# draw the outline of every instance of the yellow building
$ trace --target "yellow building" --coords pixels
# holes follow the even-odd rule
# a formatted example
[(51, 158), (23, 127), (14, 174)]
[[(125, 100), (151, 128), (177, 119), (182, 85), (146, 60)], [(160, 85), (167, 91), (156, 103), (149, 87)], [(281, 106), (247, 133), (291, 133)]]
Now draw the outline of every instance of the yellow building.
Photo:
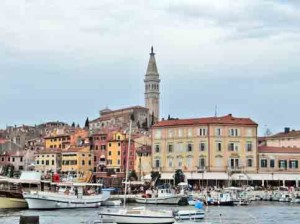
[(219, 117), (213, 117), (194, 119), (186, 119), (166, 120), (159, 122), (153, 126), (152, 133), (152, 153), (153, 163), (152, 163), (154, 170), (173, 173), (175, 169), (181, 169), (188, 174), (191, 179), (192, 173), (223, 172), (222, 179), (229, 178), (225, 174), (240, 173), (257, 172), (257, 124), (249, 118), (237, 118), (230, 115)]
[(124, 141), (126, 136), (119, 132), (114, 132), (111, 137), (108, 141), (107, 150), (107, 170), (113, 172), (117, 172), (115, 173), (121, 172), (122, 162), (122, 141)]
[(68, 172), (72, 171), (76, 173), (80, 173), (78, 172), (84, 173), (92, 171), (94, 166), (93, 161), (93, 153), (90, 149), (89, 147), (82, 147), (80, 148), (71, 148), (66, 151), (62, 151), (62, 164), (61, 168), (62, 172)]
[(66, 147), (70, 145), (70, 142), (71, 138), (69, 134), (58, 134), (60, 135), (55, 135), (44, 137), (45, 143), (45, 148), (48, 149), (63, 149), (68, 148)]
[(45, 173), (49, 171), (51, 171), (55, 173), (61, 168), (61, 153), (60, 151), (48, 150), (43, 150), (36, 153), (35, 154), (35, 170), (40, 172)]

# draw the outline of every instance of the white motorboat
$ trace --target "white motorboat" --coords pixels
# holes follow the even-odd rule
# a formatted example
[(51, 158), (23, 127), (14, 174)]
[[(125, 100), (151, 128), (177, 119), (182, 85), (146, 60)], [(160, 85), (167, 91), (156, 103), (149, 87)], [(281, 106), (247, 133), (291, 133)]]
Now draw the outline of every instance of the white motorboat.
[(175, 194), (170, 190), (172, 189), (158, 189), (156, 193), (150, 194), (138, 195), (140, 196), (135, 197), (135, 199), (137, 203), (148, 204), (173, 204), (178, 205), (183, 196), (184, 195), (179, 194)]
[(192, 210), (181, 210), (174, 212), (175, 218), (177, 220), (186, 220), (195, 221), (204, 218), (205, 214), (204, 210), (200, 209), (194, 209)]
[[(63, 192), (60, 190), (57, 192), (38, 191), (36, 192), (23, 193), (23, 198), (27, 201), (29, 209), (51, 209), (74, 208), (92, 208), (99, 207), (103, 201), (106, 201), (110, 196), (110, 191), (103, 191), (102, 194), (97, 194), (83, 195), (83, 191), (85, 187), (98, 187), (102, 186), (101, 184), (81, 183), (69, 183), (70, 189)], [(60, 186), (64, 186), (66, 184), (60, 184)], [(76, 188), (77, 192), (73, 190)]]
[(175, 220), (172, 211), (166, 211), (162, 210), (156, 211), (144, 208), (144, 207), (135, 208), (129, 209), (128, 208), (115, 210), (108, 209), (100, 212), (99, 213), (100, 218), (105, 219), (111, 219), (115, 221), (116, 223), (121, 224), (170, 224), (175, 222)]
[(290, 195), (291, 194), (283, 193), (281, 197), (279, 198), (279, 202), (290, 202), (292, 199)]

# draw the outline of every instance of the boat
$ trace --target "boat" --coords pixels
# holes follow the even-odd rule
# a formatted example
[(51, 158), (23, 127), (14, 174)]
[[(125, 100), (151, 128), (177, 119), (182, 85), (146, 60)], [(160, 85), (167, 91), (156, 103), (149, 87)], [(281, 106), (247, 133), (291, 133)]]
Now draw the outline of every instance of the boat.
[[(165, 224), (174, 223), (175, 221), (172, 211), (167, 211), (163, 210), (155, 211), (144, 207), (134, 208), (130, 208), (126, 207), (126, 198), (128, 183), (128, 170), (129, 153), (127, 153), (126, 166), (125, 184), (124, 201), (124, 208), (112, 209), (103, 209), (98, 213), (101, 219), (111, 219), (115, 222), (119, 224), (128, 224), (126, 223), (135, 224), (149, 224), (153, 223), (158, 224)], [(130, 151), (131, 141), (132, 123), (132, 119), (130, 119), (129, 132), (128, 151)]]
[(180, 201), (183, 197), (184, 196), (180, 194), (176, 194), (171, 191), (171, 189), (157, 189), (156, 192), (153, 192), (152, 190), (152, 194), (147, 194), (136, 196), (135, 199), (137, 203), (148, 204), (169, 204), (178, 205)]
[(208, 197), (207, 201), (208, 205), (223, 206), (234, 206), (234, 201), (230, 194), (231, 193), (218, 193), (217, 197), (213, 198), (212, 197)]
[(291, 203), (300, 203), (300, 195), (297, 194), (296, 196), (292, 197)]
[(290, 202), (292, 198), (291, 198), (290, 194), (286, 193), (283, 193), (281, 197), (279, 198), (279, 202)]
[(98, 213), (100, 217), (100, 219), (110, 219), (114, 220), (117, 224), (170, 224), (175, 222), (175, 219), (173, 214), (172, 211), (159, 210), (159, 211), (152, 210), (144, 207), (139, 207), (137, 208), (133, 208), (129, 209), (127, 208), (115, 210), (107, 209), (108, 210), (103, 210)]
[(34, 171), (23, 171), (19, 179), (10, 178), (4, 177), (0, 178), (0, 208), (4, 208), (6, 209), (10, 208), (19, 209), (28, 208), (28, 205), (26, 201), (23, 197), (22, 191), (26, 191), (30, 189), (34, 189), (37, 188), (40, 183), (41, 175), (38, 173)]
[(193, 210), (181, 210), (177, 211), (174, 213), (176, 221), (177, 220), (187, 220), (194, 221), (199, 220), (204, 218), (205, 214), (205, 212), (201, 209), (195, 209)]
[(102, 186), (102, 184), (82, 183), (56, 183), (60, 187), (58, 192), (42, 191), (35, 191), (27, 192), (23, 193), (23, 197), (24, 197), (28, 204), (29, 209), (49, 209), (84, 208), (92, 208), (99, 207), (103, 201), (107, 201), (110, 196), (110, 191), (103, 191), (102, 194), (96, 194), (95, 192), (87, 194), (84, 194), (85, 189), (94, 187), (98, 188)]
[(182, 210), (174, 211), (174, 213), (175, 219), (180, 221), (183, 220), (196, 221), (204, 218), (205, 214), (204, 210), (203, 209), (203, 204), (200, 200), (196, 200), (194, 206), (195, 208), (191, 210), (192, 209), (186, 210)]

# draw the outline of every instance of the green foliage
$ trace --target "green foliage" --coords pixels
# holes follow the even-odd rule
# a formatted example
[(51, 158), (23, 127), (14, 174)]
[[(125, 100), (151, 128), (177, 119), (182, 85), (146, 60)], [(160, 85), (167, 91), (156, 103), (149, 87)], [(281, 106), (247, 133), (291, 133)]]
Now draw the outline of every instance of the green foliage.
[(185, 178), (185, 176), (182, 170), (180, 169), (179, 169), (175, 171), (175, 176), (174, 174), (175, 181), (175, 185), (178, 185), (178, 183), (183, 182), (184, 182)]
[(132, 170), (129, 175), (128, 179), (132, 181), (136, 181), (138, 178), (137, 174), (135, 170)]

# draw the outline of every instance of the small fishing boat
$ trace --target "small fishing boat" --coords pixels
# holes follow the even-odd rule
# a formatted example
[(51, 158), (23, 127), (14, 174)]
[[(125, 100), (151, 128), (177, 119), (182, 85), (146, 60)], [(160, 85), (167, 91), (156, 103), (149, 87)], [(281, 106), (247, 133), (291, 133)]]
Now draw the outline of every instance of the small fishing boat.
[(234, 201), (230, 194), (231, 193), (218, 193), (217, 197), (214, 198), (208, 197), (207, 201), (208, 205), (223, 206), (234, 206)]
[(110, 191), (103, 191), (102, 194), (91, 193), (89, 194), (84, 194), (84, 189), (87, 187), (101, 187), (103, 184), (81, 183), (59, 183), (60, 188), (58, 192), (39, 191), (35, 192), (36, 191), (27, 192), (23, 193), (23, 197), (24, 197), (28, 204), (29, 209), (60, 209), (65, 208), (63, 209), (70, 208), (92, 208), (99, 207), (103, 201), (106, 201), (110, 196)]
[(180, 194), (176, 194), (171, 191), (171, 189), (157, 189), (156, 192), (155, 192), (151, 194), (147, 194), (136, 196), (135, 199), (137, 203), (148, 204), (171, 204), (178, 205), (180, 201), (183, 197), (184, 196)]

